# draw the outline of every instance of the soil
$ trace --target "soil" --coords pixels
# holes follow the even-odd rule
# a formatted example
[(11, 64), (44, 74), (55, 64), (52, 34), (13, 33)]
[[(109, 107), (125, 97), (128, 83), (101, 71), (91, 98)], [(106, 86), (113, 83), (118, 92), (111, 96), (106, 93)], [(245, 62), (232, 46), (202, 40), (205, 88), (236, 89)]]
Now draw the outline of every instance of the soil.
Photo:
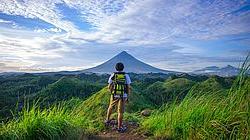
[(139, 124), (135, 122), (128, 121), (123, 123), (123, 125), (127, 127), (127, 129), (124, 133), (120, 133), (116, 131), (117, 125), (117, 121), (112, 119), (109, 125), (110, 126), (107, 126), (105, 131), (99, 133), (99, 134), (91, 136), (81, 138), (85, 140), (90, 140), (143, 140), (147, 138), (148, 137), (139, 134), (136, 130), (139, 126)]

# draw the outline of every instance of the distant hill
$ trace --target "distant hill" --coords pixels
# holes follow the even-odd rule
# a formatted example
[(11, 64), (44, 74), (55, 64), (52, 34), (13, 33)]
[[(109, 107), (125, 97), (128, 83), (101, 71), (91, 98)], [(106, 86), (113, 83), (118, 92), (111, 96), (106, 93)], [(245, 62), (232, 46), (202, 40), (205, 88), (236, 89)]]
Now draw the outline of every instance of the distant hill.
[(173, 102), (175, 99), (182, 100), (186, 95), (191, 88), (196, 82), (189, 80), (185, 78), (176, 78), (178, 79), (173, 79), (175, 80), (168, 79), (164, 82), (160, 82), (158, 81), (153, 84), (149, 86), (143, 91), (143, 95), (147, 97), (154, 105), (160, 106), (168, 102)]
[(24, 74), (24, 72), (2, 72), (1, 74), (0, 72), (0, 77), (4, 77), (13, 76), (18, 76)]
[(228, 78), (222, 77), (221, 77), (214, 75), (215, 76), (210, 76), (207, 80), (200, 82), (193, 86), (192, 91), (192, 95), (197, 95), (212, 94), (216, 94), (218, 96), (223, 96), (227, 93), (226, 90), (230, 89), (230, 88), (232, 85), (235, 78), (231, 77), (226, 77)]
[(230, 65), (226, 65), (228, 66), (220, 68), (216, 66), (214, 66), (206, 67), (202, 69), (193, 71), (192, 73), (194, 74), (209, 75), (216, 75), (226, 77), (231, 76), (235, 76), (239, 74), (240, 70), (239, 68), (234, 67)]
[(84, 70), (82, 72), (100, 73), (111, 73), (115, 71), (115, 64), (119, 62), (122, 62), (125, 66), (125, 67), (124, 71), (128, 72), (139, 73), (174, 73), (176, 72), (161, 69), (157, 68), (156, 68), (141, 61), (137, 59), (131, 55), (129, 54), (125, 51), (123, 51), (109, 60), (95, 67)]
[(61, 77), (59, 80), (53, 83), (48, 85), (47, 87), (43, 89), (39, 92), (38, 93), (34, 93), (37, 98), (47, 99), (46, 100), (46, 102), (53, 102), (58, 101), (71, 99), (73, 97), (77, 97), (83, 99), (88, 97), (92, 94), (100, 90), (103, 86), (101, 85), (88, 82), (84, 81), (86, 80), (81, 80), (77, 78), (71, 77)]

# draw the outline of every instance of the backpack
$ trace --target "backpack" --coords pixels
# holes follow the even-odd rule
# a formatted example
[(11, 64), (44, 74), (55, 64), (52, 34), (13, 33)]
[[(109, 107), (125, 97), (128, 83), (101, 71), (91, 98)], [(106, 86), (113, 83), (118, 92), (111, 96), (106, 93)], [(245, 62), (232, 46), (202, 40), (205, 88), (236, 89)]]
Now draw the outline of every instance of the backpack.
[(126, 92), (127, 94), (127, 88), (126, 79), (125, 72), (115, 72), (113, 78), (112, 76), (113, 84), (113, 89), (111, 93), (113, 94), (111, 95), (118, 95), (122, 98), (123, 98), (123, 94)]

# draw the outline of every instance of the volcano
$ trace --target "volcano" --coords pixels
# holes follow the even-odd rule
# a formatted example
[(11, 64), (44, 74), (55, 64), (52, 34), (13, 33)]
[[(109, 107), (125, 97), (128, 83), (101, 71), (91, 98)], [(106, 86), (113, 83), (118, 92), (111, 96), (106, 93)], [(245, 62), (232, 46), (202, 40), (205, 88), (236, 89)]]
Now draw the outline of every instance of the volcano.
[(115, 68), (116, 63), (121, 62), (123, 63), (125, 68), (124, 69), (125, 72), (142, 73), (175, 73), (172, 71), (165, 70), (157, 68), (156, 68), (137, 59), (125, 51), (122, 51), (122, 52), (105, 62), (95, 67), (83, 70), (82, 72), (87, 73), (85, 72), (96, 73), (111, 73), (115, 71), (116, 71)]

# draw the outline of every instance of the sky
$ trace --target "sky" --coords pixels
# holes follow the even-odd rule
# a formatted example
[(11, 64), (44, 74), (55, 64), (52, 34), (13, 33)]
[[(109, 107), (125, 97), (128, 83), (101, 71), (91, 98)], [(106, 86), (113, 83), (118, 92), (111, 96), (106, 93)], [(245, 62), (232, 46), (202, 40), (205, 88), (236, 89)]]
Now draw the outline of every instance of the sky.
[(66, 71), (80, 70), (92, 67), (102, 63), (106, 61), (122, 51), (126, 51), (143, 62), (162, 69), (186, 72), (189, 72), (209, 66), (216, 66), (223, 67), (227, 65), (231, 65), (238, 67), (250, 51), (250, 0), (0, 0), (0, 72), (34, 72), (57, 71), (68, 70)]

